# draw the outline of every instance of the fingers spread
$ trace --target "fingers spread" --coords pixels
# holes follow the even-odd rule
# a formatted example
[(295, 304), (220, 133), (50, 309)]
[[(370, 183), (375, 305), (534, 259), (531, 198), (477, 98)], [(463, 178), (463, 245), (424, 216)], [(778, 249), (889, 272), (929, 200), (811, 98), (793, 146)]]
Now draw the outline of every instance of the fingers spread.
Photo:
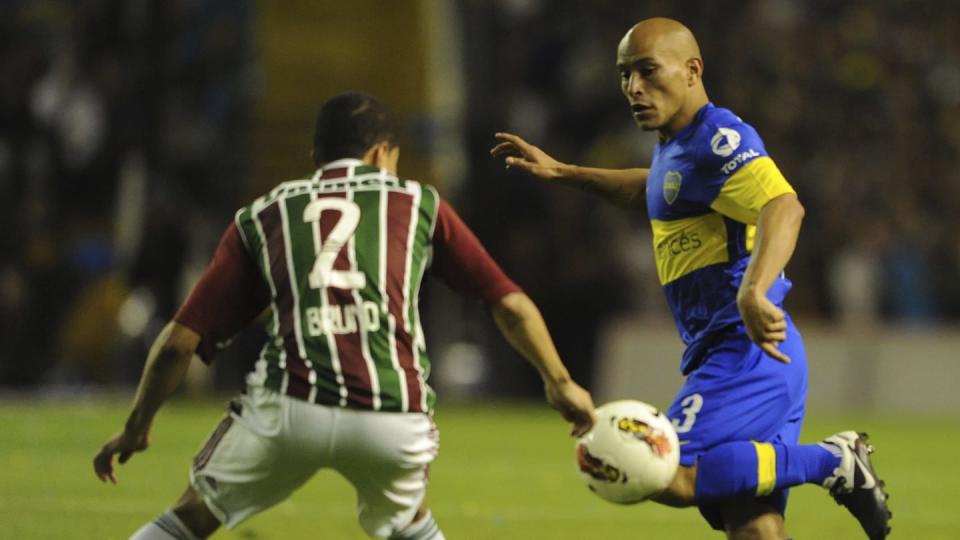
[(504, 142), (498, 144), (490, 150), (491, 155), (498, 157), (516, 155), (520, 155), (520, 151), (516, 146), (511, 143)]
[(515, 167), (527, 173), (536, 174), (536, 169), (538, 168), (535, 164), (530, 162), (525, 159), (517, 157), (508, 157), (505, 161), (508, 168)]
[(495, 138), (501, 141), (504, 141), (512, 143), (517, 143), (524, 142), (523, 139), (516, 135), (510, 133), (504, 132), (498, 132), (494, 134)]

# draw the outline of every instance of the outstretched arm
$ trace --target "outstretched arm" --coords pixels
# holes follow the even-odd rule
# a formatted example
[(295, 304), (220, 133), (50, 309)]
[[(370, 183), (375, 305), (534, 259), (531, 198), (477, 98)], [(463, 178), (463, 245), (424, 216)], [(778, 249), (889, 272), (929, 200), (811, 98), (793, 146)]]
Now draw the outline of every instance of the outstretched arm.
[(643, 196), (649, 169), (640, 168), (626, 169), (609, 169), (585, 167), (559, 162), (539, 148), (527, 142), (519, 136), (508, 133), (496, 133), (495, 138), (500, 142), (490, 151), (494, 157), (503, 158), (508, 168), (515, 167), (543, 180), (568, 185), (600, 195), (615, 203), (627, 205), (643, 204)]
[(771, 200), (762, 207), (757, 225), (754, 250), (738, 291), (737, 304), (749, 336), (756, 343), (769, 355), (783, 362), (790, 362), (789, 358), (777, 349), (777, 345), (786, 339), (787, 325), (783, 311), (776, 307), (766, 296), (768, 290), (789, 261), (794, 251), (805, 210), (794, 193), (786, 193)]
[(113, 456), (119, 454), (119, 463), (124, 464), (133, 453), (145, 450), (149, 443), (149, 433), (154, 417), (162, 405), (173, 393), (182, 381), (190, 361), (200, 342), (200, 336), (192, 330), (176, 322), (171, 322), (160, 333), (150, 349), (142, 377), (137, 391), (132, 410), (127, 420), (123, 431), (111, 437), (94, 458), (94, 468), (99, 480), (116, 483), (116, 475), (113, 462)]
[(539, 372), (544, 383), (547, 400), (551, 406), (559, 411), (565, 419), (573, 424), (572, 435), (579, 436), (585, 434), (594, 424), (594, 406), (590, 394), (571, 379), (556, 350), (540, 311), (528, 296), (521, 292), (514, 292), (504, 296), (492, 306), (492, 315), (502, 334), (512, 347), (531, 363)]

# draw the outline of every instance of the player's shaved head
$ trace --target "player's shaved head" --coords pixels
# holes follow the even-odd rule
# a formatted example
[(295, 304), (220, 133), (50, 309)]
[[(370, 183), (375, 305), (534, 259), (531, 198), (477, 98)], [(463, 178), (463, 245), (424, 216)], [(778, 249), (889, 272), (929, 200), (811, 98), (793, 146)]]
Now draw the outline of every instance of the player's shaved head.
[(669, 18), (658, 17), (643, 20), (631, 27), (620, 42), (618, 53), (625, 57), (632, 57), (638, 54), (658, 52), (668, 58), (683, 62), (691, 58), (701, 58), (699, 46), (692, 32), (684, 25), (678, 21)]
[(708, 102), (702, 81), (703, 65), (699, 46), (692, 32), (680, 22), (672, 19), (658, 17), (641, 21), (631, 27), (620, 41), (617, 51), (617, 66), (620, 73), (621, 89), (630, 104), (635, 121), (646, 130), (658, 130), (662, 136), (668, 137), (689, 123), (700, 108)]

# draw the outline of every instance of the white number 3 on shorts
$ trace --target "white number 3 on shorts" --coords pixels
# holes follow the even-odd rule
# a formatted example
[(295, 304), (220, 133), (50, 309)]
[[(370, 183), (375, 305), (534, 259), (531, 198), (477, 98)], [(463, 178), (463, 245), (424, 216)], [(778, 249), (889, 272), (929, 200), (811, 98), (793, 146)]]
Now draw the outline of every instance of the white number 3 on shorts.
[(684, 398), (681, 402), (683, 408), (681, 411), (684, 416), (683, 419), (673, 419), (672, 421), (675, 427), (676, 433), (685, 433), (690, 431), (695, 423), (697, 414), (701, 409), (703, 405), (703, 398), (699, 393), (694, 393)]

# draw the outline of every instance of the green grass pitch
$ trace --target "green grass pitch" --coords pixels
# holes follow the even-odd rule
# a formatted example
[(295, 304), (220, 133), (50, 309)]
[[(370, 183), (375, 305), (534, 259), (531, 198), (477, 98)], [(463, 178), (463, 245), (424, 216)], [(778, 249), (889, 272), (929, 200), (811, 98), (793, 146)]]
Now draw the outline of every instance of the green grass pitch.
[[(442, 401), (436, 417), (441, 433), (441, 454), (432, 469), (429, 499), (435, 515), (449, 539), (693, 539), (722, 537), (707, 527), (695, 509), (677, 510), (651, 504), (616, 506), (601, 501), (581, 486), (574, 468), (573, 445), (560, 418), (544, 406), (516, 404), (473, 406), (444, 405)], [(99, 484), (92, 473), (91, 458), (104, 439), (123, 424), (126, 401), (7, 401), (0, 402), (0, 464), (0, 537), (16, 539), (122, 539), (168, 506), (185, 487), (189, 460), (222, 415), (223, 403), (173, 403), (160, 414), (153, 433), (151, 449), (119, 469), (119, 486)], [(814, 441), (841, 428), (867, 429), (878, 448), (874, 462), (892, 492), (893, 538), (929, 540), (960, 538), (960, 514), (956, 510), (960, 464), (955, 456), (960, 440), (960, 421), (957, 417), (927, 418), (824, 414), (809, 414), (803, 441)], [(354, 517), (354, 497), (347, 482), (324, 470), (288, 501), (230, 531), (220, 531), (214, 538), (257, 539), (321, 538), (326, 539), (364, 539)], [(820, 488), (807, 486), (793, 491), (788, 517), (788, 527), (795, 539), (863, 539), (857, 523)]]

